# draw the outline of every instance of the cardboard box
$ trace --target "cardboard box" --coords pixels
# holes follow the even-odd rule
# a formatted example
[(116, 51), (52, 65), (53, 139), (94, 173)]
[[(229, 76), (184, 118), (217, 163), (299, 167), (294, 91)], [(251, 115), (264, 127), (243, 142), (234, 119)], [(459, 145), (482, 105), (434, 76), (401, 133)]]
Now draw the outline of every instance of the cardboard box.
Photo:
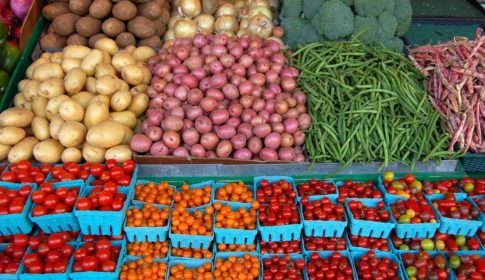
[(39, 19), (42, 6), (42, 1), (40, 0), (33, 0), (25, 19), (22, 25), (22, 32), (19, 44), (20, 50), (23, 51), (28, 42), (33, 30)]

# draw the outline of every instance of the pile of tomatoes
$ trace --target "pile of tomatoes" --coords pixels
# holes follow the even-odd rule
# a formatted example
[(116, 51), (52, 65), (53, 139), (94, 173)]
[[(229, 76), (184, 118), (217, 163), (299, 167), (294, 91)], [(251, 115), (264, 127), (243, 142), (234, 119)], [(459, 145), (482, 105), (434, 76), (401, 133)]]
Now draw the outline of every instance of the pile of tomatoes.
[(377, 207), (365, 206), (361, 201), (353, 200), (350, 201), (346, 202), (351, 212), (352, 217), (357, 220), (362, 220), (380, 222), (388, 222), (390, 218), (390, 212), (385, 208), (385, 204), (382, 200), (377, 203)]
[(227, 259), (217, 258), (216, 259), (214, 264), (215, 268), (213, 272), (213, 276), (215, 280), (231, 279), (235, 279), (235, 275), (237, 275), (238, 279), (254, 280), (259, 279), (260, 269), (260, 262), (258, 257), (249, 254), (245, 254), (244, 256), (239, 257), (231, 256)]
[(260, 241), (260, 252), (262, 255), (269, 254), (292, 254), (296, 253), (301, 254), (302, 252), (301, 239), (297, 239), (299, 240), (286, 241), (272, 242), (265, 242), (261, 240)]
[(330, 221), (345, 221), (345, 208), (341, 205), (334, 203), (327, 197), (325, 197), (320, 200), (309, 201), (308, 197), (304, 197), (300, 200), (303, 207), (303, 216), (305, 220), (309, 221), (313, 220)]
[(309, 251), (343, 251), (347, 249), (345, 237), (318, 237), (304, 236), (304, 239), (305, 249)]
[(389, 243), (387, 238), (377, 238), (361, 236), (353, 235), (349, 232), (349, 240), (353, 247), (366, 248), (374, 250), (385, 251), (390, 251)]
[(179, 191), (175, 192), (174, 197), (174, 207), (193, 208), (207, 205), (211, 202), (212, 187), (211, 185), (207, 185), (200, 188), (192, 188), (187, 184), (183, 184)]
[(161, 205), (168, 206), (172, 205), (175, 188), (170, 186), (168, 182), (161, 182), (159, 183), (149, 182), (146, 184), (137, 184), (135, 187), (135, 192), (134, 199), (138, 201), (147, 202), (156, 204)]
[(32, 194), (32, 200), (36, 205), (32, 209), (32, 216), (35, 217), (42, 216), (50, 214), (58, 214), (71, 212), (75, 204), (78, 197), (80, 191), (80, 187), (76, 186), (69, 187), (59, 186), (55, 190), (53, 184), (49, 182), (41, 185), (38, 190), (34, 191)]
[(323, 279), (341, 279), (343, 280), (352, 279), (353, 270), (349, 259), (338, 252), (334, 252), (328, 257), (321, 257), (318, 253), (314, 252), (310, 256), (307, 266), (307, 270), (308, 274), (310, 280)]
[(76, 205), (77, 210), (88, 210), (111, 211), (119, 211), (123, 208), (126, 198), (126, 194), (119, 192), (118, 187), (114, 182), (108, 182), (103, 186), (99, 186), (93, 187), (87, 197), (81, 197), (77, 200)]
[(363, 183), (359, 182), (354, 182), (351, 180), (345, 180), (343, 185), (339, 187), (339, 192), (338, 203), (343, 204), (347, 198), (367, 198), (382, 199), (382, 193), (378, 190), (374, 188), (374, 184), (371, 182), (367, 182)]
[(127, 243), (126, 250), (127, 248), (127, 254), (131, 256), (149, 256), (153, 258), (166, 258), (169, 250), (169, 241), (164, 241), (162, 242), (158, 241), (156, 242), (137, 242)]
[(402, 263), (406, 273), (409, 278), (414, 277), (418, 279), (448, 279), (449, 273), (446, 267), (446, 259), (440, 254), (436, 254), (433, 258), (429, 253), (425, 251), (420, 251), (416, 254), (410, 253), (405, 253), (401, 255)]
[(301, 259), (296, 260), (291, 258), (288, 254), (282, 257), (278, 256), (272, 256), (271, 258), (267, 258), (263, 259), (263, 280), (284, 279), (292, 279), (301, 280), (303, 279), (304, 269), (306, 267), (305, 260)]
[(92, 186), (103, 186), (110, 182), (114, 183), (119, 186), (129, 186), (131, 182), (136, 166), (135, 162), (132, 160), (126, 160), (119, 166), (116, 160), (111, 159), (106, 161), (105, 165), (94, 163), (86, 164), (86, 169), (89, 169), (90, 174), (95, 178), (90, 184)]
[(126, 217), (126, 227), (162, 227), (166, 226), (169, 216), (169, 209), (167, 208), (160, 209), (150, 203), (147, 203), (143, 205), (142, 209), (134, 208), (127, 210)]
[(99, 272), (115, 272), (121, 249), (121, 246), (112, 245), (111, 241), (105, 238), (99, 240), (96, 242), (86, 242), (79, 246), (74, 252), (74, 262), (72, 268), (72, 272), (98, 271)]
[(468, 220), (477, 220), (481, 213), (480, 209), (472, 205), (469, 201), (465, 200), (458, 201), (453, 193), (446, 193), (443, 199), (432, 200), (432, 202), (435, 207), (440, 213), (442, 216), (455, 219)]
[[(355, 261), (355, 266), (359, 279), (368, 280), (374, 279), (389, 280), (399, 280), (399, 264), (387, 257), (377, 257), (375, 251), (369, 251)], [(426, 279), (424, 278), (417, 278), (420, 279)]]
[(0, 186), (0, 215), (17, 214), (22, 213), (25, 205), (33, 189), (30, 185), (21, 186), (18, 190), (14, 189), (10, 189), (2, 186)]
[(331, 182), (326, 182), (322, 180), (311, 179), (309, 182), (303, 183), (298, 185), (297, 188), (298, 196), (302, 197), (307, 196), (326, 195), (335, 194), (336, 192), (336, 186)]
[(277, 226), (295, 224), (300, 224), (300, 216), (298, 207), (295, 200), (296, 194), (291, 183), (282, 179), (271, 183), (264, 179), (261, 182), (256, 194), (256, 202), (260, 203), (259, 208), (259, 223), (263, 226)]
[(0, 177), (0, 181), (15, 183), (23, 183), (21, 184), (30, 183), (35, 183), (39, 185), (43, 183), (51, 170), (52, 166), (49, 164), (43, 164), (39, 166), (32, 166), (30, 162), (26, 160), (22, 160), (18, 162), (10, 164), (7, 171), (4, 172)]
[(158, 262), (154, 261), (152, 257), (145, 257), (134, 261), (128, 262), (122, 265), (119, 280), (126, 280), (137, 279), (142, 280), (147, 279), (165, 279), (167, 271), (167, 264), (164, 262)]
[(253, 193), (249, 186), (245, 185), (243, 182), (239, 181), (240, 182), (234, 182), (228, 183), (218, 189), (215, 194), (215, 199), (218, 200), (235, 202), (248, 203), (253, 203)]

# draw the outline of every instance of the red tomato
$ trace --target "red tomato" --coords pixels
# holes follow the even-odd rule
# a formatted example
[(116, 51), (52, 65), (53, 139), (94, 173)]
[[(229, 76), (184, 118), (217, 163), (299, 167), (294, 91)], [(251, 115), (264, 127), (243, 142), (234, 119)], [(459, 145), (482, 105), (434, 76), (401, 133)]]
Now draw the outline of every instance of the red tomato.
[(61, 260), (62, 256), (63, 256), (62, 253), (57, 250), (52, 250), (47, 253), (46, 258), (47, 262), (53, 263), (53, 264)]
[(86, 162), (82, 164), (81, 169), (84, 171), (88, 171), (89, 173), (90, 169), (90, 168), (92, 164), (88, 162)]
[(111, 182), (107, 182), (104, 186), (104, 190), (111, 193), (111, 194), (116, 195), (118, 191), (118, 185), (117, 187), (116, 183), (109, 181)]
[(25, 171), (23, 170), (19, 170), (17, 173), (17, 180), (21, 181), (22, 180), (31, 176), (29, 174), (25, 169)]
[(72, 207), (75, 205), (78, 195), (78, 193), (76, 192), (72, 192), (72, 191), (68, 193), (64, 201), (67, 206)]
[(90, 210), (92, 205), (91, 200), (87, 198), (81, 197), (83, 198), (79, 198), (76, 203), (76, 206), (78, 210)]
[(61, 204), (56, 205), (54, 211), (55, 214), (58, 214), (70, 212), (71, 210), (66, 204), (62, 203), (59, 203)]
[(65, 199), (65, 198), (69, 192), (70, 190), (68, 188), (64, 187), (60, 187), (55, 190), (55, 194), (61, 199)]
[(14, 274), (16, 273), (18, 269), (18, 265), (16, 265), (13, 263), (9, 263), (5, 265), (4, 269), (4, 273), (7, 274)]
[(36, 250), (37, 250), (39, 246), (41, 243), (41, 237), (39, 236), (34, 236), (30, 238), (28, 244), (31, 249)]
[(8, 197), (12, 199), (16, 197), (17, 197), (18, 193), (16, 190), (11, 189), (7, 189), (5, 193)]
[(108, 250), (111, 249), (111, 242), (107, 239), (104, 238), (99, 240), (98, 241), (96, 244), (96, 248), (97, 250), (108, 249)]
[(124, 202), (121, 200), (116, 198), (112, 200), (112, 202), (111, 207), (113, 211), (119, 211), (123, 208)]
[(410, 173), (406, 175), (404, 179), (405, 183), (408, 185), (412, 184), (415, 180), (415, 176), (412, 174)]
[(45, 163), (41, 165), (40, 168), (41, 172), (45, 175), (46, 175), (50, 172), (51, 168), (52, 168), (50, 164)]
[(100, 180), (95, 180), (91, 182), (91, 185), (94, 186), (102, 186), (104, 183)]
[(106, 272), (114, 272), (116, 269), (116, 263), (114, 261), (110, 260), (105, 260), (101, 265), (101, 271)]
[(54, 249), (58, 249), (65, 245), (65, 240), (62, 234), (58, 233), (53, 233), (51, 234), (50, 234), (47, 241), (49, 248)]
[(0, 176), (1, 181), (10, 182), (16, 182), (17, 179), (15, 174), (13, 172), (9, 171), (8, 171), (4, 173)]
[(15, 236), (14, 234), (13, 243), (17, 246), (22, 247), (26, 247), (29, 243), (29, 235), (25, 234), (16, 234)]
[(64, 168), (63, 170), (62, 166), (55, 166), (51, 169), (52, 175), (56, 178), (58, 178), (61, 173), (64, 172)]
[(18, 192), (20, 196), (26, 199), (27, 199), (30, 194), (31, 190), (32, 192), (32, 187), (29, 185), (25, 185), (20, 188)]
[(102, 164), (94, 163), (90, 165), (90, 171), (93, 176), (98, 177), (101, 175), (102, 171), (104, 171), (104, 168)]
[(127, 160), (122, 163), (122, 167), (124, 170), (126, 174), (132, 174), (134, 172), (136, 165), (134, 161), (132, 160)]
[(20, 259), (24, 256), (26, 252), (26, 248), (25, 247), (13, 246), (13, 250), (12, 251), (11, 256), (16, 259)]
[(23, 260), (23, 263), (25, 267), (30, 268), (33, 262), (37, 261), (41, 261), (41, 256), (37, 253), (30, 253), (26, 255)]
[(17, 167), (20, 172), (20, 170), (24, 171), (28, 171), (30, 167), (30, 162), (27, 160), (22, 160), (17, 163)]
[(70, 164), (65, 165), (65, 170), (71, 174), (74, 175), (78, 175), (81, 170), (81, 168), (78, 164), (74, 163), (70, 163)]
[(59, 203), (59, 198), (54, 194), (50, 194), (45, 197), (43, 205), (48, 209), (51, 210), (55, 209), (55, 208)]
[(32, 216), (35, 217), (46, 215), (48, 214), (48, 209), (41, 205), (36, 205), (32, 210)]
[(31, 266), (32, 267), (28, 268), (28, 272), (34, 274), (40, 274), (44, 272), (44, 267), (41, 261), (35, 261), (31, 263)]
[(84, 271), (94, 271), (98, 270), (98, 261), (96, 257), (94, 256), (87, 256), (82, 259), (82, 266)]
[(38, 247), (37, 251), (41, 256), (45, 256), (50, 250), (50, 249), (47, 243), (41, 243)]
[(45, 180), (45, 175), (41, 173), (34, 175), (33, 181), (37, 184), (39, 185), (43, 183)]
[(81, 170), (79, 173), (78, 177), (83, 180), (86, 181), (88, 178), (90, 174), (89, 171), (85, 170)]
[(46, 195), (45, 191), (41, 190), (36, 190), (38, 191), (34, 191), (31, 198), (34, 203), (38, 204), (42, 204), (44, 200)]
[(107, 260), (111, 259), (111, 253), (110, 249), (101, 249), (96, 251), (96, 258), (100, 261), (98, 262), (103, 262)]
[(56, 273), (63, 273), (67, 270), (67, 266), (69, 261), (67, 258), (63, 258), (58, 262), (53, 265), (53, 272)]
[(123, 168), (119, 167), (112, 167), (114, 168), (110, 169), (110, 177), (115, 180), (119, 180), (124, 174), (124, 172)]
[(122, 175), (117, 181), (118, 185), (123, 186), (129, 186), (130, 182), (131, 182), (131, 178), (130, 176), (125, 174), (126, 175)]
[(50, 194), (54, 192), (54, 188), (52, 184), (53, 183), (45, 183), (41, 185), (39, 189), (45, 191), (46, 194)]
[(4, 194), (0, 194), (0, 207), (8, 207), (8, 206), (10, 203), (10, 197), (8, 195)]
[(88, 250), (86, 248), (82, 247), (79, 247), (81, 248), (76, 249), (73, 255), (74, 259), (74, 260), (79, 261), (81, 260), (89, 254)]
[(117, 193), (114, 197), (114, 199), (118, 199), (124, 201), (126, 200), (126, 195), (123, 193)]
[(9, 213), (14, 214), (16, 214), (21, 213), (24, 207), (25, 202), (23, 198), (19, 197), (15, 197), (11, 202), (9, 206)]
[(104, 171), (103, 171), (99, 177), (100, 180), (104, 183), (105, 183), (111, 180), (110, 173), (110, 172), (106, 170)]
[(64, 257), (69, 257), (73, 254), (74, 250), (73, 246), (69, 244), (67, 244), (63, 245), (60, 249), (60, 251)]
[(112, 159), (106, 161), (105, 165), (107, 169), (112, 170), (114, 167), (118, 167), (118, 164), (116, 160)]
[(82, 272), (83, 270), (82, 262), (81, 261), (77, 261), (73, 263), (72, 267), (72, 271), (75, 272)]
[(84, 249), (85, 247), (90, 254), (94, 254), (94, 253), (96, 250), (96, 244), (93, 242), (86, 242), (84, 245)]
[(105, 206), (111, 205), (111, 204), (113, 200), (113, 194), (107, 191), (102, 191), (99, 195), (98, 200), (100, 205)]

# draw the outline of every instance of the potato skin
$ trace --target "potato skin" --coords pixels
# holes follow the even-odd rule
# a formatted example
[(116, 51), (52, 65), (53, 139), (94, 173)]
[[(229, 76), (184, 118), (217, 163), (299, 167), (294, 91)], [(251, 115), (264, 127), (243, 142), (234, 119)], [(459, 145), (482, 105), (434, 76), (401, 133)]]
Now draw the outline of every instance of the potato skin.
[(128, 31), (132, 33), (137, 37), (141, 39), (145, 39), (150, 37), (154, 35), (156, 31), (153, 22), (146, 18), (141, 16), (136, 16), (136, 17), (129, 21), (127, 27)]
[(110, 14), (112, 7), (113, 6), (111, 1), (109, 0), (94, 0), (90, 7), (89, 8), (89, 14), (93, 17), (98, 19), (102, 19), (106, 17)]
[(53, 2), (43, 7), (42, 11), (42, 15), (48, 20), (51, 21), (56, 17), (63, 14), (68, 13), (70, 12), (69, 5), (69, 4), (62, 2)]
[(61, 127), (59, 131), (59, 142), (65, 147), (76, 147), (84, 142), (87, 131), (86, 127), (82, 123), (74, 121), (66, 121)]
[(76, 23), (80, 17), (78, 15), (71, 13), (66, 13), (55, 17), (55, 18), (51, 24), (54, 30), (58, 35), (67, 37), (75, 32), (75, 29)]
[(15, 127), (2, 127), (4, 128), (0, 128), (0, 144), (9, 146), (14, 145), (18, 143), (23, 139), (25, 138), (26, 134), (24, 129)]
[(126, 26), (125, 23), (115, 18), (110, 18), (106, 20), (105, 20), (102, 25), (102, 29), (105, 34), (110, 37), (115, 37), (126, 30)]
[(85, 125), (88, 129), (100, 123), (109, 119), (109, 109), (108, 107), (104, 102), (100, 101), (94, 101), (88, 105), (86, 110), (85, 113), (85, 117), (83, 121)]
[(36, 116), (32, 121), (32, 122), (31, 126), (33, 131), (33, 135), (39, 140), (42, 141), (47, 139), (50, 137), (49, 122), (45, 117)]
[(91, 145), (95, 147), (100, 148), (106, 149), (122, 144), (124, 140), (125, 134), (125, 126), (115, 121), (108, 120), (98, 124), (90, 128), (89, 129), (86, 137), (86, 141)]
[(64, 148), (57, 140), (51, 139), (47, 139), (47, 140), (40, 142), (36, 144), (33, 150), (33, 154), (36, 160), (43, 163), (51, 163), (51, 164), (59, 162), (61, 160), (61, 156)]
[(135, 17), (137, 12), (137, 7), (130, 1), (125, 0), (117, 3), (113, 6), (112, 11), (114, 17), (122, 21), (128, 21)]
[(116, 36), (116, 41), (117, 45), (121, 48), (124, 48), (131, 45), (136, 45), (136, 39), (134, 35), (128, 32), (122, 32)]
[(133, 153), (129, 145), (118, 145), (107, 150), (105, 154), (105, 160), (108, 160), (113, 159), (120, 163), (121, 163), (132, 158), (133, 154)]
[(69, 6), (70, 10), (76, 14), (82, 16), (88, 13), (91, 5), (91, 0), (70, 0), (69, 2)]
[(61, 161), (64, 163), (72, 162), (74, 163), (78, 163), (82, 161), (82, 153), (78, 148), (70, 147), (71, 148), (66, 148), (62, 153), (61, 157)]
[(67, 39), (66, 44), (69, 45), (78, 45), (87, 46), (88, 44), (88, 39), (78, 34), (71, 34)]
[(90, 16), (86, 16), (79, 19), (76, 23), (76, 31), (82, 36), (87, 38), (95, 35), (101, 31), (101, 27), (102, 23), (99, 19), (94, 18)]

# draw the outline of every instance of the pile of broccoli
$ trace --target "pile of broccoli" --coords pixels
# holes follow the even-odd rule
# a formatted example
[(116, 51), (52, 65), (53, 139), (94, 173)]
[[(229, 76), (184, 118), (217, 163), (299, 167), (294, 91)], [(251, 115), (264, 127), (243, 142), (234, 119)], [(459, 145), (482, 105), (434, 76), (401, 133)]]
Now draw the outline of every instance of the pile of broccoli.
[(412, 10), (410, 0), (283, 0), (282, 10), (280, 14), (281, 24), (285, 30), (285, 43), (291, 47), (302, 45), (317, 41), (324, 41), (347, 40), (356, 35), (360, 41), (366, 44), (384, 44), (385, 47), (399, 51), (403, 51), (404, 45), (400, 37), (404, 36), (411, 24)]

